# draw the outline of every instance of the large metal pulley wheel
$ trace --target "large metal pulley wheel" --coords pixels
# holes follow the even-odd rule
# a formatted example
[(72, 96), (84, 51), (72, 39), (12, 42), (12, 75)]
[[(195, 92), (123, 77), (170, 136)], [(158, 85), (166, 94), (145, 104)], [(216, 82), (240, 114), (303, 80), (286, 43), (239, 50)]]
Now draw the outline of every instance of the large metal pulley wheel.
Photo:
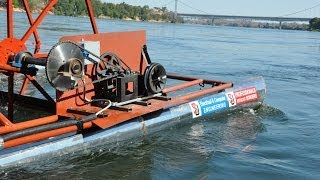
[(156, 93), (160, 93), (165, 87), (167, 79), (166, 71), (164, 67), (161, 64), (157, 63), (150, 63), (146, 69), (144, 77), (144, 82), (145, 86), (148, 91), (149, 92), (154, 94)]
[(122, 62), (120, 58), (115, 54), (110, 52), (106, 53), (105, 53), (100, 56), (100, 57), (105, 60), (101, 62), (103, 62), (105, 67), (101, 69), (105, 69), (110, 68), (114, 71), (121, 71), (122, 69)]
[(60, 91), (65, 91), (73, 89), (77, 86), (79, 80), (83, 77), (84, 73), (84, 57), (83, 53), (81, 49), (77, 44), (70, 42), (62, 42), (55, 45), (49, 52), (45, 69), (47, 78), (50, 84), (56, 89)]

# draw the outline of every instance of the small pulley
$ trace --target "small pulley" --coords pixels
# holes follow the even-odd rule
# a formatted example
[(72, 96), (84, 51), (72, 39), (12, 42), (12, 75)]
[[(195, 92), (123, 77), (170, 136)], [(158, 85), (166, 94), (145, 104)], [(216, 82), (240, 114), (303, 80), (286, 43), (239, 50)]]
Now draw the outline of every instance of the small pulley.
[(83, 53), (81, 49), (77, 44), (70, 42), (62, 42), (55, 45), (49, 52), (45, 69), (46, 71), (47, 78), (50, 84), (55, 88), (60, 91), (65, 91), (70, 90), (77, 86), (79, 80), (83, 78), (84, 74), (84, 57)]
[(166, 71), (164, 67), (161, 64), (157, 63), (152, 63), (147, 66), (144, 76), (144, 82), (145, 86), (148, 91), (149, 92), (154, 94), (157, 93), (161, 92), (164, 88), (166, 84), (167, 78)]

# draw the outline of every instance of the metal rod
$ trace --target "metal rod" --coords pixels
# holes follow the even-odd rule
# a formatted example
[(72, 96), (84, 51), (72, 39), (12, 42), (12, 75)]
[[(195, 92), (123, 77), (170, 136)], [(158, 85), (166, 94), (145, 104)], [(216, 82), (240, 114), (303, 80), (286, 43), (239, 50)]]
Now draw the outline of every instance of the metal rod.
[(47, 5), (38, 17), (31, 26), (21, 39), (21, 41), (25, 43), (28, 40), (30, 36), (36, 29), (42, 21), (47, 14), (50, 9), (56, 4), (58, 0), (51, 0), (51, 2), (47, 4)]
[(47, 62), (46, 64), (46, 59), (44, 58), (38, 58), (30, 57), (26, 57), (23, 59), (23, 63), (32, 64), (42, 66), (46, 66)]
[[(30, 26), (31, 25), (34, 23), (34, 19), (33, 19), (29, 5), (27, 0), (23, 0), (23, 2), (25, 9), (29, 22)], [(35, 54), (39, 52), (41, 43), (37, 30), (36, 28), (33, 32), (33, 33), (35, 40), (36, 43), (34, 53)]]
[[(65, 128), (58, 129), (46, 132), (44, 132), (27, 136), (12, 140), (5, 142), (4, 143), (4, 148), (8, 148), (18, 146), (23, 144), (35, 142), (49, 138), (54, 137), (65, 134), (75, 132), (75, 134), (78, 129), (78, 128), (75, 124), (74, 126), (70, 126)], [(83, 124), (83, 128), (86, 129), (92, 127), (92, 122), (88, 122)]]
[[(184, 76), (172, 74), (167, 74), (167, 78), (179, 80), (186, 81), (191, 81), (199, 79), (197, 78), (196, 78), (188, 76)], [(203, 79), (203, 82), (207, 84), (217, 85), (215, 84), (219, 83), (217, 84), (224, 84), (228, 82), (225, 82), (214, 80)]]
[(167, 93), (183, 89), (199, 84), (203, 83), (203, 79), (198, 79), (196, 80), (195, 80), (188, 82), (178, 85), (168, 88), (164, 89), (163, 92), (163, 93)]
[(87, 7), (88, 14), (90, 18), (91, 23), (94, 34), (98, 34), (99, 33), (98, 30), (94, 15), (94, 10), (93, 12), (92, 4), (91, 0), (85, 0)]
[(22, 85), (20, 91), (19, 95), (20, 93), (20, 95), (24, 95), (30, 81), (29, 80), (27, 77), (25, 77)]
[[(17, 131), (24, 129), (30, 128), (34, 127), (51, 123), (56, 122), (58, 120), (58, 116), (56, 115), (51, 115), (53, 116), (49, 116), (41, 118), (28, 121), (15, 124), (11, 124), (1, 127), (0, 128), (0, 134), (4, 134)], [(1, 120), (4, 120), (1, 117), (1, 113), (0, 116)]]
[(234, 85), (231, 83), (226, 83), (228, 84), (224, 84), (217, 86), (213, 87), (209, 89), (204, 90), (195, 92), (181, 96), (182, 100), (183, 99), (191, 100), (208, 94), (221, 91), (226, 89), (229, 88), (230, 88)]
[(133, 103), (139, 101), (141, 101), (149, 99), (160, 96), (162, 96), (162, 93), (157, 93), (159, 94), (154, 94), (146, 97), (138, 98), (130, 100), (123, 102), (117, 103), (113, 103), (112, 106), (121, 106)]
[(13, 24), (13, 0), (7, 0), (7, 36), (8, 38), (12, 38), (14, 37)]
[(31, 81), (31, 82), (40, 92), (47, 100), (53, 103), (55, 103), (55, 102), (52, 98), (43, 88), (39, 83), (38, 85), (38, 83), (32, 76), (28, 75), (25, 76)]
[(1, 112), (0, 114), (0, 124), (3, 126), (0, 126), (0, 129), (11, 125), (13, 124), (6, 118), (8, 117), (5, 117)]
[(6, 64), (0, 64), (0, 69), (12, 72), (26, 74), (35, 75), (35, 72), (27, 70), (28, 69), (22, 69), (16, 68)]

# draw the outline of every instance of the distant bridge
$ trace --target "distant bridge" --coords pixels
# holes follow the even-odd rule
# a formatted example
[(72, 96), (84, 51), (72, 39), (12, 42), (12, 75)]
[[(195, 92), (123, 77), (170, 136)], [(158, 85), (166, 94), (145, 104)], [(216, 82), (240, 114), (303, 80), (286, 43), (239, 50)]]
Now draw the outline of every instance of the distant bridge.
[(239, 19), (244, 20), (248, 20), (267, 21), (272, 21), (279, 22), (279, 28), (282, 29), (282, 22), (308, 22), (312, 19), (310, 18), (303, 18), (285, 17), (272, 17), (254, 16), (243, 16), (225, 15), (217, 15), (199, 14), (192, 14), (182, 13), (178, 13), (177, 15), (183, 18), (194, 18), (211, 19), (212, 21), (212, 25), (214, 25), (214, 21), (217, 19), (227, 19), (234, 20)]
[(239, 19), (254, 20), (267, 21), (286, 22), (308, 22), (313, 18), (303, 18), (285, 17), (272, 17), (254, 16), (243, 16), (225, 15), (217, 15), (199, 14), (192, 14), (182, 13), (178, 13), (178, 16), (185, 18), (197, 18), (216, 19)]

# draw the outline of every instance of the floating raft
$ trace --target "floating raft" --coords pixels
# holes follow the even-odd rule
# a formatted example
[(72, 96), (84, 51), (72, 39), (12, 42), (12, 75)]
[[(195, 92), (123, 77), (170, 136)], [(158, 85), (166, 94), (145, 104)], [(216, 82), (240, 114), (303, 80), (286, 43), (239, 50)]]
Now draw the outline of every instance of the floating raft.
[[(108, 146), (111, 142), (119, 142), (164, 129), (178, 123), (182, 124), (186, 121), (216, 114), (224, 111), (242, 108), (259, 108), (264, 100), (266, 90), (265, 83), (262, 77), (254, 78), (236, 83), (170, 74), (160, 63), (153, 62), (148, 54), (145, 31), (136, 31), (105, 33), (99, 33), (95, 20), (91, 0), (85, 0), (92, 27), (94, 33), (61, 37), (48, 53), (41, 52), (41, 41), (37, 28), (58, 0), (49, 0), (40, 15), (34, 20), (27, 0), (23, 3), (30, 26), (22, 37), (14, 37), (13, 0), (7, 0), (7, 37), (0, 41), (0, 73), (7, 77), (7, 81), (1, 82), (1, 86), (8, 89), (4, 92), (0, 92), (1, 105), (6, 107), (0, 113), (0, 166), (7, 166), (19, 163), (39, 160), (43, 157), (60, 155), (92, 148), (102, 145)], [(30, 84), (43, 98), (30, 97), (26, 94)], [(36, 42), (34, 48), (27, 47), (26, 42), (33, 36)], [(43, 84), (38, 80), (45, 77), (49, 84)], [(54, 95), (48, 90), (48, 85), (54, 87)], [(17, 114), (25, 114), (26, 117), (18, 118)], [(45, 76), (40, 73), (40, 68), (44, 70)], [(43, 113), (33, 113), (43, 109)]]
[(51, 139), (25, 145), (5, 150), (0, 151), (0, 166), (6, 166), (15, 165), (18, 163), (25, 163), (40, 160), (47, 157), (52, 157), (59, 156), (63, 154), (73, 153), (87, 149), (94, 149), (94, 147), (103, 145), (105, 147), (115, 142), (120, 142), (136, 138), (163, 130), (179, 124), (194, 121), (198, 121), (198, 118), (203, 117), (209, 118), (217, 114), (236, 109), (254, 109), (259, 108), (262, 104), (266, 94), (266, 85), (264, 79), (261, 77), (258, 77), (234, 83), (233, 87), (229, 88), (222, 92), (218, 93), (209, 94), (204, 97), (172, 107), (167, 108), (148, 115), (140, 116), (111, 128), (83, 134), (71, 133)]

